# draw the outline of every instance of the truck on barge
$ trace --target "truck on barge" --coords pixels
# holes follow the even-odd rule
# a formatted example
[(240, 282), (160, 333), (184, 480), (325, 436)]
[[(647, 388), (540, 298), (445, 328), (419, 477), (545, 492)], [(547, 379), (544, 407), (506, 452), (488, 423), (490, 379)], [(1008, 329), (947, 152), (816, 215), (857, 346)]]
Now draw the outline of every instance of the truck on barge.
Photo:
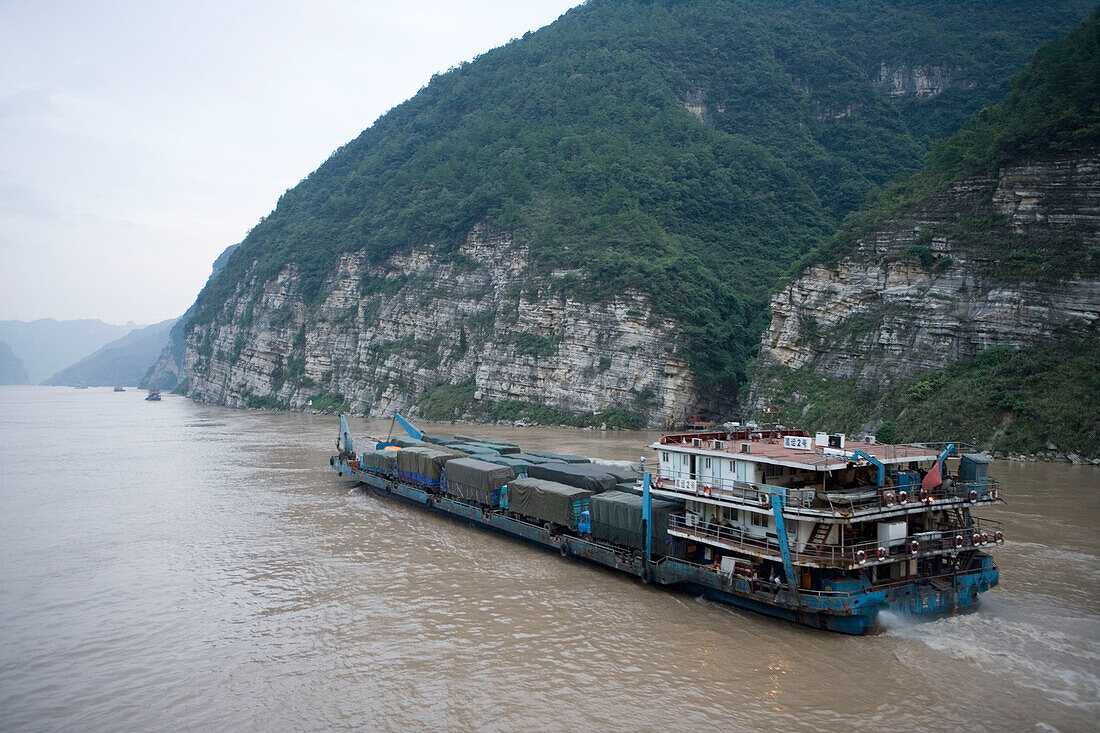
[[(398, 415), (410, 439), (372, 442), (372, 449), (357, 455), (344, 415), (331, 466), (342, 476), (352, 477), (378, 493), (570, 556), (634, 575), (641, 580), (809, 626), (852, 634), (878, 633), (884, 611), (923, 620), (977, 609), (980, 595), (998, 583), (998, 571), (989, 550), (1005, 541), (1001, 524), (975, 518), (972, 510), (1004, 501), (997, 481), (988, 475), (989, 459), (981, 454), (959, 454), (952, 444), (939, 448), (852, 441), (843, 436), (784, 429), (764, 430), (753, 427), (665, 435), (650, 446), (657, 454), (655, 473), (642, 458), (640, 477), (606, 492), (601, 485), (574, 481), (600, 473), (599, 464), (586, 471), (568, 470), (570, 456), (552, 456), (537, 470), (524, 464), (534, 455), (501, 455), (490, 442), (451, 442), (427, 435)], [(568, 519), (558, 510), (545, 522), (538, 511), (509, 503), (508, 482), (513, 482), (514, 497), (555, 490), (526, 473), (558, 478), (591, 489), (583, 499), (573, 488)], [(482, 463), (488, 480), (469, 492), (453, 480), (448, 491), (447, 466), (453, 459), (452, 473), (468, 477)], [(409, 470), (415, 457), (438, 476), (398, 468), (397, 456), (411, 450), (401, 464)]]

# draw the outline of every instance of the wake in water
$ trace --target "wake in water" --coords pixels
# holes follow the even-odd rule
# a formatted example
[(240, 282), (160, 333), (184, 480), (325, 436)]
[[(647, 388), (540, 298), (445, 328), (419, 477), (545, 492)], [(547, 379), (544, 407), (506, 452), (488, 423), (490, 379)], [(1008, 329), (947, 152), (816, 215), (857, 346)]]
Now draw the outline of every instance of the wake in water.
[(918, 621), (902, 615), (887, 612), (879, 614), (887, 636), (918, 642), (955, 659), (973, 663), (986, 673), (1010, 678), (1015, 684), (1037, 690), (1050, 699), (1067, 706), (1100, 713), (1100, 616), (1076, 616), (1070, 611), (1040, 601), (1030, 603), (1024, 599), (993, 599), (985, 599), (979, 612), (931, 621)]

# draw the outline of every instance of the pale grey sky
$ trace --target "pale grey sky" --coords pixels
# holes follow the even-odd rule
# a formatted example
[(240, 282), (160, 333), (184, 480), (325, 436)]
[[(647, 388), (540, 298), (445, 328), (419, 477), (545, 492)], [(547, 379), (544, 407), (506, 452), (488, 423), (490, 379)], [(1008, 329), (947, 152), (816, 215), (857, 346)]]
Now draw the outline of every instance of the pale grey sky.
[(214, 258), (272, 209), (278, 197), (386, 111), (416, 93), (435, 74), (551, 22), (581, 0), (444, 0), (280, 2), (276, 0), (106, 1), (0, 0), (0, 320), (99, 318), (109, 322), (149, 323), (183, 314), (205, 281)]

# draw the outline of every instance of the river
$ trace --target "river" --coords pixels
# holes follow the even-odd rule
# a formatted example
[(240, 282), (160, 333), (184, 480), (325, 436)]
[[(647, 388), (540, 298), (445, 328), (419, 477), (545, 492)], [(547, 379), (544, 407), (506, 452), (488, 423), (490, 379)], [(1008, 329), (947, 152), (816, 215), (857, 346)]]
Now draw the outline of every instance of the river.
[[(1, 387), (0, 392), (0, 730), (313, 730), (319, 729), (718, 730), (1090, 730), (1100, 714), (1100, 493), (1100, 469), (1086, 465), (994, 463), (1008, 503), (981, 515), (1004, 522), (1007, 544), (995, 552), (1002, 579), (977, 613), (916, 625), (897, 624), (879, 637), (850, 637), (813, 630), (641, 585), (637, 581), (365, 493), (327, 466), (338, 428), (335, 417), (224, 409), (170, 396), (151, 404), (136, 390)], [(657, 433), (476, 426), (425, 426), (434, 431), (512, 438), (526, 447), (637, 460)], [(386, 435), (389, 423), (352, 420), (353, 433)]]

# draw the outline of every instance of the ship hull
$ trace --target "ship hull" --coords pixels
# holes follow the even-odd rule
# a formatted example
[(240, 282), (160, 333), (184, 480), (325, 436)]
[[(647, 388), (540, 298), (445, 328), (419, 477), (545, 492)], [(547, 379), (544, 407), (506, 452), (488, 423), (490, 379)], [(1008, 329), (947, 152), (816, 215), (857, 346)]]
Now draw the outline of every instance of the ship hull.
[(666, 558), (648, 565), (633, 551), (562, 534), (494, 512), (352, 467), (335, 457), (331, 465), (341, 476), (355, 479), (380, 495), (484, 529), (521, 540), (567, 557), (573, 557), (637, 577), (643, 582), (705, 598), (711, 601), (814, 628), (855, 635), (878, 633), (883, 627), (882, 611), (922, 620), (975, 610), (978, 606), (980, 594), (997, 584), (997, 570), (989, 556), (981, 557), (979, 569), (957, 576), (947, 588), (915, 583), (901, 584), (890, 588), (831, 594), (803, 591), (795, 600), (785, 587), (777, 592), (748, 580), (724, 577), (711, 569), (672, 558)]

